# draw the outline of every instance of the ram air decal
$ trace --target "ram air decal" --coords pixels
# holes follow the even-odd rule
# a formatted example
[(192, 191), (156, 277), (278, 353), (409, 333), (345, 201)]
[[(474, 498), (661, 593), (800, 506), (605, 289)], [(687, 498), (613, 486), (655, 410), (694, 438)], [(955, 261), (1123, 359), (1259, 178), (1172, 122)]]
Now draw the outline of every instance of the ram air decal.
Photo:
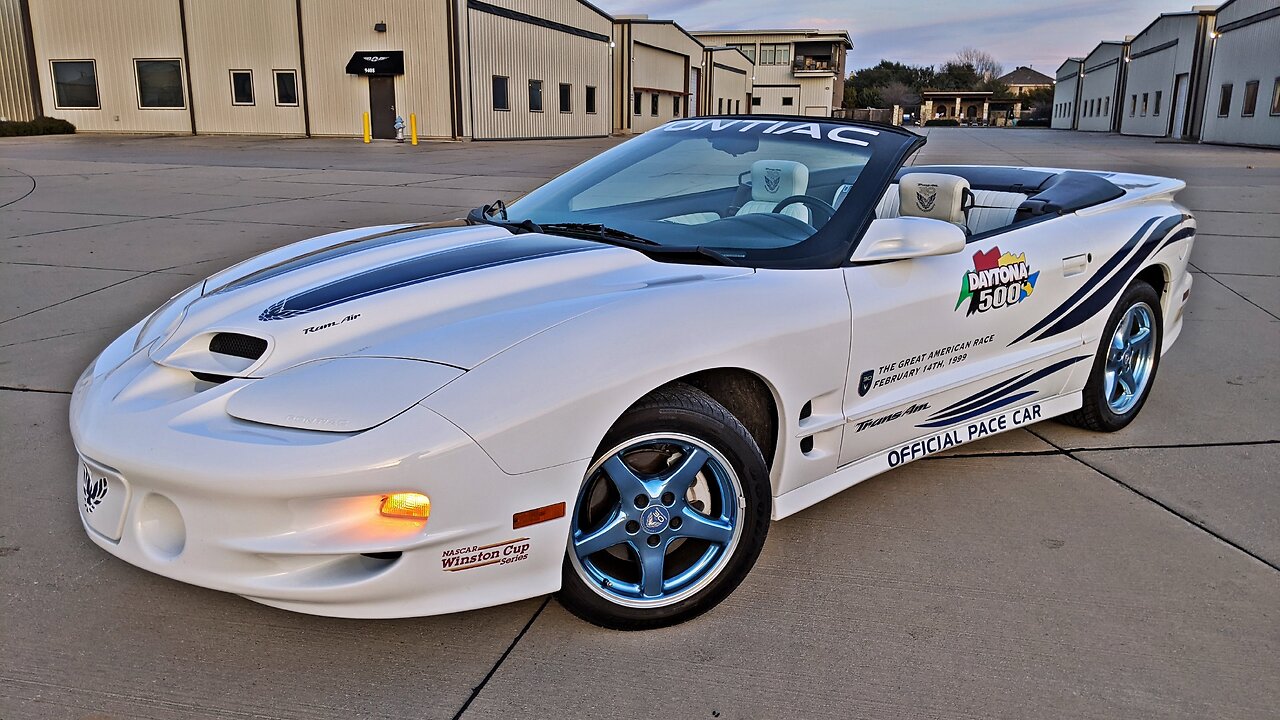
[(1065, 359), (1034, 372), (1025, 372), (973, 394), (931, 415), (927, 421), (916, 426), (922, 428), (934, 428), (947, 426), (989, 413), (1037, 394), (1038, 390), (1023, 391), (1025, 388), (1047, 377), (1090, 357), (1089, 355), (1081, 355), (1071, 358)]
[[(1164, 247), (1194, 235), (1194, 229), (1186, 228), (1169, 236), (1173, 228), (1188, 219), (1184, 214), (1165, 218), (1152, 218), (1146, 221), (1124, 246), (1106, 261), (1074, 294), (1025, 332), (1009, 343), (1011, 346), (1039, 332), (1032, 342), (1048, 338), (1078, 327), (1112, 303), (1129, 284), (1144, 264)], [(1146, 233), (1158, 220), (1159, 224), (1150, 234)], [(1111, 274), (1118, 267), (1118, 271)]]
[(600, 249), (605, 246), (587, 241), (558, 237), (524, 235), (518, 237), (478, 243), (440, 251), (378, 267), (312, 288), (275, 303), (261, 312), (258, 319), (263, 322), (289, 318), (404, 287), (478, 270), (542, 258)]

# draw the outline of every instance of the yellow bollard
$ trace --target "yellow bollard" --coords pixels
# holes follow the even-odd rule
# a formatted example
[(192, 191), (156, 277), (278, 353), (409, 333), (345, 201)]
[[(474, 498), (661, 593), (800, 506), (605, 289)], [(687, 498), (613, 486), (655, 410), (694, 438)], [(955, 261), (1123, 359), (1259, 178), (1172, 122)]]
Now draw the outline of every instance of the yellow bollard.
[(362, 116), (363, 122), (363, 142), (367, 144), (371, 143), (371, 129), (369, 112), (364, 112)]
[(416, 146), (418, 145), (418, 136), (416, 116), (415, 112), (410, 114), (410, 119), (411, 145)]

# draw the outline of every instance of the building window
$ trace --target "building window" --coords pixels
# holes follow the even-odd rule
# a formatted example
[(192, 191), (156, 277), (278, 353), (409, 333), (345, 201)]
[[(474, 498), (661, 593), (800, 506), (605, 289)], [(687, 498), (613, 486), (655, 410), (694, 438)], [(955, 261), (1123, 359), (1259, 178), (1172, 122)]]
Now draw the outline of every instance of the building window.
[(1217, 115), (1220, 117), (1226, 117), (1229, 113), (1233, 84), (1224, 84), (1221, 86), (1219, 106)]
[(741, 114), (741, 100), (734, 100), (735, 108), (735, 114)]
[(781, 106), (794, 106), (794, 97), (786, 96), (781, 99)]
[(1103, 115), (1109, 118), (1110, 108), (1110, 96), (1104, 98), (1104, 104)]
[(651, 94), (650, 112), (653, 117), (659, 116), (659, 94), (655, 92)]
[(643, 93), (638, 91), (634, 93), (633, 100), (633, 114), (637, 116), (642, 115), (642, 103)]
[(730, 44), (727, 46), (740, 50), (754, 64), (756, 57), (756, 44)]
[(589, 114), (597, 114), (596, 97), (596, 86), (585, 86), (585, 112)]
[(1280, 115), (1280, 77), (1276, 77), (1273, 87), (1273, 92), (1271, 104), (1270, 115), (1275, 116)]
[(1147, 116), (1148, 112), (1149, 102), (1149, 93), (1143, 93), (1142, 96), (1141, 112), (1141, 116), (1143, 117)]
[(559, 109), (561, 113), (570, 113), (572, 110), (571, 96), (572, 98), (572, 85), (567, 83), (559, 83)]
[(510, 111), (508, 86), (509, 78), (504, 76), (492, 76), (492, 85), (493, 109), (497, 111)]
[(251, 70), (231, 70), (230, 75), (232, 99), (232, 104), (240, 106), (251, 106), (255, 104), (253, 84)]
[(51, 62), (55, 101), (55, 107), (62, 109), (98, 109), (100, 104), (96, 76), (95, 62), (91, 60), (76, 61), (56, 60)]
[(139, 107), (143, 109), (183, 109), (185, 105), (181, 65), (181, 61), (177, 59), (158, 59), (154, 60), (135, 60), (135, 67)]
[(1161, 113), (1162, 95), (1162, 91), (1156, 91), (1154, 95), (1153, 116), (1159, 116)]
[(1251, 117), (1255, 114), (1259, 85), (1259, 81), (1246, 81), (1241, 117)]
[(539, 80), (529, 80), (529, 108), (531, 112), (543, 112), (543, 81)]
[(275, 101), (277, 106), (295, 106), (299, 105), (296, 72), (292, 70), (274, 70), (275, 90)]
[(791, 46), (788, 44), (761, 44), (759, 52), (759, 65), (785, 65), (790, 64), (790, 50)]
[(1130, 117), (1136, 116), (1137, 100), (1137, 94), (1131, 95), (1130, 113)]
[(679, 95), (675, 95), (672, 97), (673, 103), (673, 117), (680, 117), (681, 113), (680, 109), (681, 107), (681, 98)]
[[(753, 96), (750, 101), (751, 107), (759, 107), (762, 103), (762, 99), (759, 97)], [(1278, 86), (1280, 86), (1280, 79), (1278, 79)]]
[(717, 98), (717, 114), (723, 114), (724, 112), (723, 108), (724, 102), (724, 98), (720, 97), (722, 98)]

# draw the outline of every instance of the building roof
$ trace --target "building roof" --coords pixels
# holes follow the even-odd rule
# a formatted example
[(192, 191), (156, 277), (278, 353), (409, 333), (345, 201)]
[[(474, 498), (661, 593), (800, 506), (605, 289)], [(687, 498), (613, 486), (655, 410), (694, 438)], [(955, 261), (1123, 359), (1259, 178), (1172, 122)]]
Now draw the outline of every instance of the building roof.
[(998, 81), (1008, 85), (1050, 85), (1054, 83), (1054, 78), (1028, 67), (1022, 66), (1018, 66), (1015, 70), (1000, 77)]
[(795, 35), (802, 36), (806, 39), (817, 40), (835, 40), (842, 41), (852, 49), (853, 43), (847, 30), (839, 30), (825, 31), (817, 29), (797, 29), (790, 29), (706, 30), (692, 31), (694, 36), (731, 36), (738, 35), (742, 36), (763, 35)]

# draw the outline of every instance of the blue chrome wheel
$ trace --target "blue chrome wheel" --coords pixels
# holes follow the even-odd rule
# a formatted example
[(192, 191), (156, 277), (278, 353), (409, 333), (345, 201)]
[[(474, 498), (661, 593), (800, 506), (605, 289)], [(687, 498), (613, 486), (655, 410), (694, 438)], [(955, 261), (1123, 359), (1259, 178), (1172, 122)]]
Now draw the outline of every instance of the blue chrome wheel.
[(1154, 326), (1154, 313), (1146, 303), (1138, 303), (1129, 307), (1117, 325), (1110, 341), (1104, 368), (1104, 389), (1106, 402), (1111, 411), (1117, 415), (1123, 415), (1131, 410), (1143, 396), (1155, 363), (1156, 349)]
[(700, 591), (723, 570), (741, 536), (742, 486), (737, 474), (724, 455), (702, 440), (680, 433), (656, 433), (633, 438), (603, 454), (589, 469), (572, 517), (568, 556), (575, 571), (586, 586), (613, 603), (636, 608), (653, 608), (674, 604)]

